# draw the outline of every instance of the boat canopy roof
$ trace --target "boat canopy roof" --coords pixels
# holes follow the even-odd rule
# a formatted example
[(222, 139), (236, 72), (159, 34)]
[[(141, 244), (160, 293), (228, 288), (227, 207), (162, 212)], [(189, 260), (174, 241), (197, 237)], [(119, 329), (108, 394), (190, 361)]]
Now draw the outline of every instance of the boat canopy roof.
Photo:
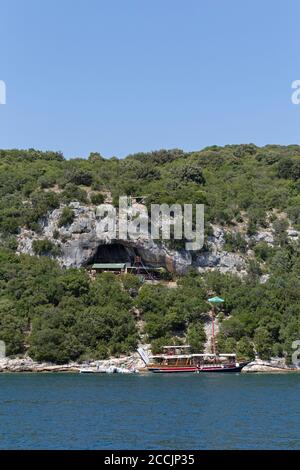
[(205, 357), (234, 357), (237, 355), (233, 353), (223, 354), (206, 353), (204, 354), (194, 354), (190, 355), (194, 357), (196, 356)]
[(158, 358), (165, 359), (171, 359), (186, 358), (190, 358), (193, 356), (191, 355), (186, 355), (182, 354), (170, 355), (160, 354), (162, 355), (154, 355), (149, 357), (152, 359)]
[(202, 357), (236, 357), (236, 354), (220, 354), (207, 353), (203, 354), (183, 354), (165, 355), (167, 354), (153, 355), (149, 357), (153, 359), (157, 358), (166, 359), (170, 359), (175, 358), (175, 359), (179, 358), (183, 358)]

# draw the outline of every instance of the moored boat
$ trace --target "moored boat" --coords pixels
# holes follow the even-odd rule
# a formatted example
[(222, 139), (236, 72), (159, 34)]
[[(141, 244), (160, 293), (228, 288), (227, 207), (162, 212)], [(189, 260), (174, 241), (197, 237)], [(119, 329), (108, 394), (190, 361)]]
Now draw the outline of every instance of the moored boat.
[(235, 353), (225, 354), (217, 353), (215, 334), (215, 326), (214, 326), (216, 311), (216, 306), (221, 305), (225, 300), (220, 297), (216, 296), (208, 299), (208, 301), (213, 307), (211, 314), (212, 326), (212, 335), (211, 339), (212, 347), (212, 353), (200, 354), (192, 354), (190, 345), (164, 346), (162, 354), (148, 357), (147, 353), (141, 348), (137, 350), (149, 371), (155, 373), (206, 373), (211, 372), (215, 373), (220, 372), (240, 372), (244, 366), (248, 364), (248, 361), (238, 362)]
[(155, 355), (148, 357), (144, 351), (142, 355), (140, 350), (139, 352), (145, 363), (148, 370), (153, 373), (187, 373), (230, 372), (240, 372), (247, 362), (238, 362), (235, 354), (215, 354), (211, 353), (203, 354), (194, 354), (190, 353), (190, 348), (189, 344), (184, 346), (165, 346), (163, 349), (163, 354)]

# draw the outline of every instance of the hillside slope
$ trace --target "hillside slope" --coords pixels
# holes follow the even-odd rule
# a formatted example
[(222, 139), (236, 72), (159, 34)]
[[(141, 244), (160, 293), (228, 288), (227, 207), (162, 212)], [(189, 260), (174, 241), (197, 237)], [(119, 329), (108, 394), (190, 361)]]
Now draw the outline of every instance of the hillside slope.
[[(262, 148), (250, 144), (207, 148), (200, 151), (186, 153), (177, 149), (131, 155), (124, 159), (106, 159), (93, 152), (88, 159), (65, 160), (60, 153), (31, 150), (0, 150), (0, 231), (1, 235), (0, 298), (0, 338), (6, 342), (8, 355), (29, 353), (35, 359), (62, 362), (72, 359), (100, 358), (133, 350), (140, 338), (135, 324), (141, 317), (145, 322), (145, 338), (152, 342), (154, 351), (167, 341), (188, 339), (197, 351), (203, 349), (205, 341), (204, 322), (209, 310), (206, 298), (213, 293), (225, 296), (224, 311), (219, 315), (220, 331), (217, 344), (223, 352), (235, 350), (244, 357), (253, 357), (255, 348), (263, 359), (275, 355), (291, 357), (292, 341), (300, 338), (299, 301), (300, 157), (300, 147), (269, 145)], [(119, 195), (146, 196), (146, 203), (205, 203), (206, 240), (204, 248), (198, 253), (185, 253), (183, 243), (176, 240), (154, 249), (136, 244), (136, 248), (142, 250), (146, 262), (164, 264), (178, 282), (177, 290), (163, 286), (140, 285), (138, 279), (128, 275), (118, 278), (102, 275), (95, 281), (90, 280), (84, 269), (77, 269), (91, 261), (100, 243), (90, 239), (88, 226), (78, 225), (79, 211), (93, 211), (98, 203), (112, 201), (117, 206)], [(73, 238), (82, 240), (90, 254), (83, 259), (80, 251), (69, 250), (69, 255), (63, 257)]]

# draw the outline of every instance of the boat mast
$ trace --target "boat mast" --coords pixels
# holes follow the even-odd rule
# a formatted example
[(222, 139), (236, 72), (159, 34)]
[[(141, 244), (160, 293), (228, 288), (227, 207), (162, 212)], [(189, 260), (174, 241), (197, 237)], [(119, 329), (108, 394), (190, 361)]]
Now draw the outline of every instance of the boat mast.
[(214, 312), (215, 307), (213, 305), (212, 314), (212, 342), (213, 350), (213, 354), (216, 355), (216, 350), (215, 339), (214, 322), (215, 310)]

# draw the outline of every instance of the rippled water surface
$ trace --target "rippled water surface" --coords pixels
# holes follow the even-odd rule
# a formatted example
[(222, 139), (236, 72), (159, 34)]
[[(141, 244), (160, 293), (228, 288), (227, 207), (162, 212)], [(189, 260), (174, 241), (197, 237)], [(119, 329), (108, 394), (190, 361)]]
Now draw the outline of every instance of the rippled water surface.
[(127, 376), (117, 375), (37, 374), (2, 374), (0, 376), (0, 449), (9, 449), (211, 449), (300, 449), (300, 374), (282, 375), (266, 375), (220, 374), (167, 376), (163, 375)]

